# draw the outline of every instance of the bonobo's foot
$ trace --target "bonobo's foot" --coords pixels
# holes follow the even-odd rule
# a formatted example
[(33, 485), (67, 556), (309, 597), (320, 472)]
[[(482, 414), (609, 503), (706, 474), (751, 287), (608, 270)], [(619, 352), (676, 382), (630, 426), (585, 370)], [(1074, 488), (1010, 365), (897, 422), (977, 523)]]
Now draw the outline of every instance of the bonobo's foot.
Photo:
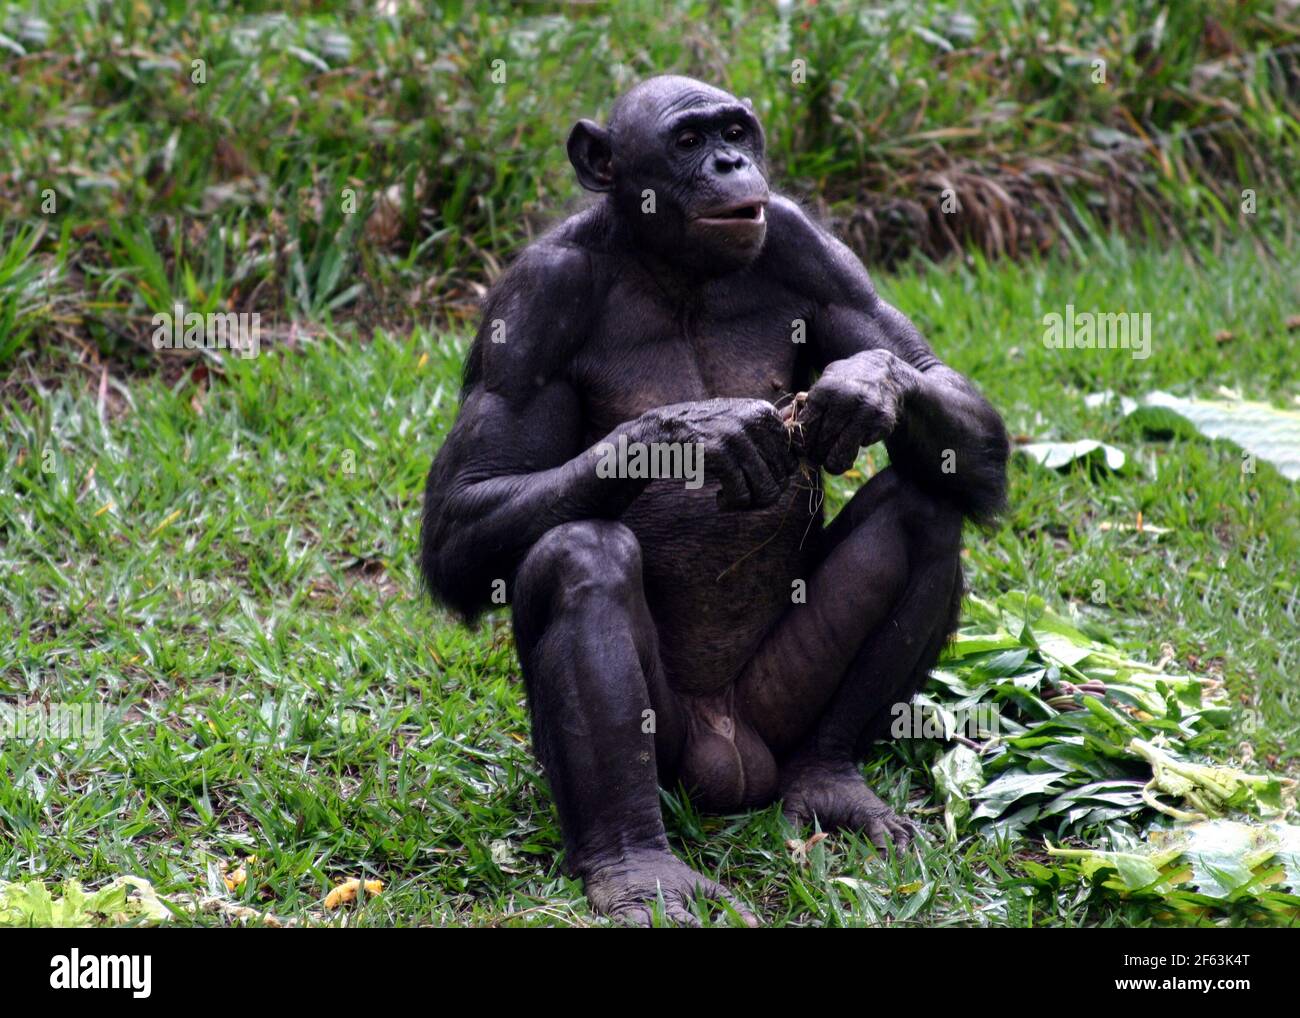
[(848, 830), (863, 833), (878, 850), (886, 852), (891, 842), (897, 851), (903, 850), (918, 833), (916, 825), (897, 814), (868, 788), (856, 764), (848, 761), (829, 761), (815, 758), (789, 760), (781, 769), (781, 784), (784, 816), (796, 826), (810, 825), (815, 817), (823, 830)]
[(666, 850), (628, 850), (617, 862), (597, 865), (585, 871), (584, 884), (589, 902), (595, 911), (631, 925), (650, 926), (655, 902), (662, 890), (665, 918), (679, 925), (699, 927), (702, 922), (689, 910), (698, 893), (707, 898), (727, 903), (739, 914), (747, 926), (758, 926), (758, 921), (754, 914), (723, 886), (691, 869)]

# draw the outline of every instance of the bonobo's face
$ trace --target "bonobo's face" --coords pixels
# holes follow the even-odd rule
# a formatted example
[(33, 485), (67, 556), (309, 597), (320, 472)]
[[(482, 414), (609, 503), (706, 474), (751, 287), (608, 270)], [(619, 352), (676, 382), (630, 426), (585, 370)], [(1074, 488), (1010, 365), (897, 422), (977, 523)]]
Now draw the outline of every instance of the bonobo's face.
[(739, 269), (756, 259), (765, 240), (768, 187), (762, 166), (764, 146), (763, 130), (749, 105), (725, 92), (688, 78), (662, 75), (638, 85), (615, 104), (608, 132), (585, 120), (576, 125), (569, 139), (569, 152), (582, 184), (590, 189), (610, 192), (618, 215), (629, 224), (638, 242), (658, 255), (693, 272), (714, 276)]

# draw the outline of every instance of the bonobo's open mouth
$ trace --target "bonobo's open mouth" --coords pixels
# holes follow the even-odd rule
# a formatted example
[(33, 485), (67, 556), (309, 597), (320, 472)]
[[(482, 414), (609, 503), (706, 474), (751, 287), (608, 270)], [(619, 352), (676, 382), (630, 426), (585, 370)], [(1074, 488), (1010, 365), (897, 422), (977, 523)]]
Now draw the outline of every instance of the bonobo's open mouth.
[(765, 201), (760, 199), (751, 199), (710, 210), (696, 217), (696, 221), (712, 225), (737, 223), (760, 224), (765, 222)]

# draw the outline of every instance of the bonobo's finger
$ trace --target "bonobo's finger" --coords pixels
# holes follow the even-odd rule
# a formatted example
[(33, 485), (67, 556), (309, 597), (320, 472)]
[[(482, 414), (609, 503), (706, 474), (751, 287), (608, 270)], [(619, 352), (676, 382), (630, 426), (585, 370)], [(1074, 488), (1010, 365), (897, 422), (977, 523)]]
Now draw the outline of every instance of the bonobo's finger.
[(850, 423), (835, 439), (825, 457), (825, 470), (834, 475), (841, 474), (852, 468), (863, 443), (864, 422), (859, 419)]
[(822, 464), (828, 474), (837, 475), (848, 472), (858, 460), (858, 450), (863, 448), (858, 443), (858, 438), (842, 436), (826, 455), (826, 461)]
[(743, 509), (749, 507), (751, 497), (749, 484), (744, 473), (734, 461), (728, 449), (721, 445), (705, 450), (705, 475), (717, 479), (721, 486), (717, 494), (717, 501), (720, 506), (727, 509)]
[(798, 467), (798, 456), (788, 431), (779, 413), (772, 407), (772, 413), (766, 417), (754, 435), (756, 448), (768, 467), (772, 477), (779, 487), (783, 489), (787, 480)]
[(782, 488), (773, 477), (771, 469), (764, 459), (756, 445), (746, 433), (738, 432), (728, 435), (724, 440), (724, 446), (732, 462), (744, 475), (749, 492), (748, 508), (762, 508), (772, 504), (779, 498)]
[(820, 400), (814, 401), (810, 392), (808, 400), (798, 418), (804, 453), (813, 463), (820, 465), (823, 459), (819, 443), (824, 415), (824, 403)]
[(843, 394), (826, 386), (814, 386), (810, 392), (803, 420), (808, 420), (805, 432), (805, 447), (808, 455), (816, 463), (823, 464), (840, 434), (851, 422), (851, 412), (854, 408), (852, 403), (844, 398)]
[(914, 840), (920, 840), (921, 830), (919, 826), (907, 817), (894, 814), (885, 819), (885, 826), (890, 833), (898, 850), (901, 851), (909, 847)]
[(888, 856), (893, 844), (893, 840), (886, 827), (881, 822), (873, 820), (868, 822), (864, 831), (870, 843), (884, 856)]
[(799, 460), (798, 454), (788, 439), (783, 439), (782, 446), (778, 449), (760, 448), (760, 452), (771, 476), (777, 486), (779, 499), (781, 493), (785, 491), (790, 478), (798, 470)]
[(894, 424), (892, 420), (883, 415), (878, 414), (869, 421), (866, 429), (860, 440), (860, 444), (864, 447), (889, 438), (894, 433)]
[(813, 814), (805, 808), (802, 798), (796, 798), (785, 796), (782, 803), (782, 813), (785, 820), (792, 826), (799, 829), (813, 823)]
[(665, 904), (664, 915), (666, 919), (675, 924), (691, 928), (701, 928), (702, 924), (699, 918), (685, 906), (676, 902), (669, 902)]
[(649, 927), (653, 925), (653, 917), (651, 909), (643, 904), (635, 904), (613, 909), (608, 914), (609, 918), (623, 925), (635, 927)]
[(895, 854), (901, 853), (908, 848), (918, 830), (910, 821), (890, 811), (883, 814), (868, 817), (864, 826), (864, 831), (872, 845), (885, 855), (892, 849)]
[(750, 488), (750, 508), (766, 508), (779, 500), (784, 485), (774, 477), (772, 469), (756, 447), (750, 445), (746, 456), (741, 464)]

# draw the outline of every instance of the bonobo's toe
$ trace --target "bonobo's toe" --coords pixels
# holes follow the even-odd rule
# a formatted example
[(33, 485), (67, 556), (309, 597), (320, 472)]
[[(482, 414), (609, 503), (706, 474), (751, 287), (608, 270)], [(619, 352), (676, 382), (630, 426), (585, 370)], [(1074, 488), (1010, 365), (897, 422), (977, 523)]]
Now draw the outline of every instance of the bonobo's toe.
[(855, 764), (847, 761), (838, 762), (815, 759), (802, 759), (789, 762), (782, 768), (781, 781), (784, 815), (795, 826), (804, 826), (817, 821), (823, 830), (847, 830), (863, 833), (880, 852), (887, 852), (891, 844), (897, 852), (904, 850), (920, 832), (913, 822), (897, 814), (868, 787)]
[(595, 865), (585, 870), (584, 885), (592, 910), (629, 925), (651, 926), (655, 902), (662, 893), (665, 919), (676, 925), (699, 927), (701, 922), (691, 909), (698, 893), (707, 899), (724, 903), (734, 909), (746, 926), (758, 926), (757, 917), (725, 887), (689, 868), (668, 851), (648, 850), (643, 852), (630, 851), (614, 862)]
[(882, 802), (878, 812), (868, 815), (866, 822), (865, 834), (875, 847), (883, 852), (888, 850), (888, 846), (892, 843), (897, 852), (906, 849), (919, 832), (917, 826), (909, 819), (896, 813)]

